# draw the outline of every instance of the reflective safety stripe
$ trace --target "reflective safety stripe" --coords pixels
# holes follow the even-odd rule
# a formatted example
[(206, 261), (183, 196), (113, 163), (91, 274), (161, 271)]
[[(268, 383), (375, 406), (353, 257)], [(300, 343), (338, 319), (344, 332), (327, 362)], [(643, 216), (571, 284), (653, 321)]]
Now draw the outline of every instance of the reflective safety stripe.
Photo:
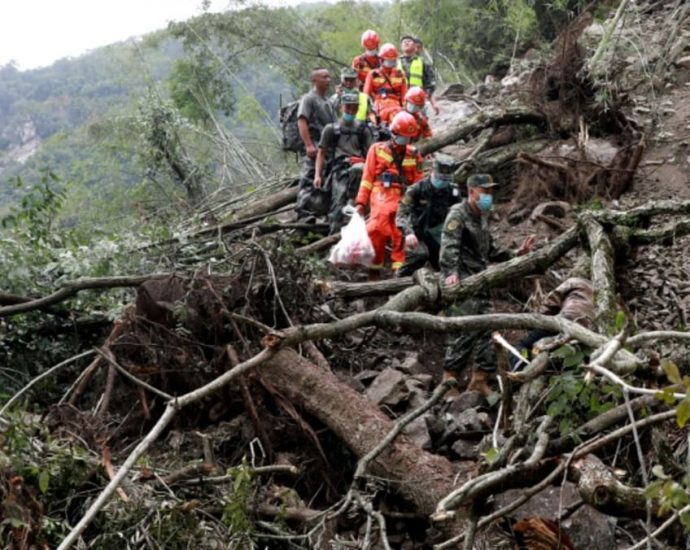
[(403, 262), (393, 262), (391, 266), (392, 270), (397, 270), (401, 268), (403, 264)]
[(360, 184), (360, 186), (366, 189), (370, 190), (373, 188), (373, 184), (371, 182), (364, 180), (362, 180)]
[(371, 264), (369, 267), (369, 269), (374, 270), (382, 270), (384, 266), (382, 265), (384, 264)]
[(414, 158), (410, 158), (408, 157), (404, 159), (402, 163), (403, 166), (417, 166), (417, 160)]
[(359, 105), (358, 110), (356, 115), (356, 119), (360, 121), (366, 121), (368, 112), (368, 96), (362, 92), (359, 92)]
[(392, 155), (388, 153), (388, 152), (381, 148), (377, 148), (376, 151), (376, 156), (381, 158), (385, 160), (389, 163), (393, 161), (393, 159)]
[(386, 192), (395, 195), (402, 195), (404, 190), (400, 187), (400, 183), (393, 183), (391, 187), (387, 188), (384, 187), (382, 181), (377, 180), (377, 185), (373, 186), (372, 194), (381, 193)]

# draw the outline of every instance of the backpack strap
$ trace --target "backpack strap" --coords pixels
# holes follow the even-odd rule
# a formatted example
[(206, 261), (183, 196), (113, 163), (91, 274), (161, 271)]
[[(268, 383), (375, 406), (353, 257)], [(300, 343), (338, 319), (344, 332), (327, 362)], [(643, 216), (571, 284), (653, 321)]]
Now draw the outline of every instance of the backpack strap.
[(395, 147), (389, 146), (393, 160), (398, 170), (400, 182), (405, 186), (408, 184), (406, 176), (404, 172), (402, 163), (407, 153), (407, 149), (404, 150), (402, 157), (398, 154)]

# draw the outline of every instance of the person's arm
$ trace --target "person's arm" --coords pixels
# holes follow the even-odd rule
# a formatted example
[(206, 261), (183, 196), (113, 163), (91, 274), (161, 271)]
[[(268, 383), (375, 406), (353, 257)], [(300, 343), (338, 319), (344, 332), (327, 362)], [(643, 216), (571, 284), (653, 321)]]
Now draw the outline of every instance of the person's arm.
[(439, 260), (441, 271), (444, 277), (444, 282), (446, 286), (451, 286), (461, 282), (459, 277), (461, 262), (461, 248), (462, 220), (460, 215), (460, 211), (453, 206), (449, 211), (442, 230)]
[(405, 108), (405, 103), (404, 98), (408, 90), (408, 84), (407, 79), (403, 71), (402, 78), (402, 83), (400, 95), (400, 103), (401, 107)]
[(320, 141), (318, 145), (318, 150), (315, 165), (315, 175), (313, 185), (315, 188), (320, 189), (322, 185), (324, 173), (324, 168), (326, 164), (328, 154), (332, 149), (334, 142), (335, 136), (333, 124), (329, 124), (323, 129)]
[(432, 137), (432, 131), (427, 118), (423, 116), (422, 121), (420, 125), (422, 138), (427, 138)]
[(368, 72), (363, 88), (363, 93), (367, 94), (373, 101), (374, 87), (373, 78), (374, 70)]
[(363, 215), (366, 207), (369, 202), (370, 195), (372, 190), (376, 175), (375, 171), (376, 167), (376, 146), (371, 146), (368, 151), (359, 188), (355, 202), (358, 212)]
[(315, 165), (315, 175), (313, 183), (314, 188), (319, 189), (322, 187), (322, 175), (323, 169), (325, 162), (326, 152), (323, 148), (319, 148), (317, 153)]
[(413, 213), (415, 205), (417, 201), (417, 192), (418, 186), (412, 186), (407, 188), (405, 194), (399, 204), (396, 216), (396, 224), (403, 234), (404, 235), (414, 234), (414, 230)]
[(309, 132), (309, 125), (307, 119), (303, 117), (299, 117), (297, 122), (300, 135), (302, 139), (305, 144), (305, 148), (307, 156), (313, 159), (316, 157), (317, 151), (316, 147), (313, 142), (311, 136)]
[(432, 64), (424, 60), (423, 67), (423, 88), (427, 95), (429, 102), (433, 108), (436, 115), (440, 114), (440, 110), (437, 105), (435, 95), (434, 96), (436, 85), (435, 72)]

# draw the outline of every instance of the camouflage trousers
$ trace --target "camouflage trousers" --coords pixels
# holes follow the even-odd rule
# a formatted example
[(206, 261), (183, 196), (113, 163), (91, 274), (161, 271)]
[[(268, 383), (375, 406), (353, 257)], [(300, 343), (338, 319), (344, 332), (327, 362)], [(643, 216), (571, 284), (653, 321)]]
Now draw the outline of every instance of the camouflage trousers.
[[(458, 335), (453, 335), (448, 338), (444, 360), (444, 370), (458, 372), (466, 368), (476, 368), (486, 371), (495, 371), (497, 362), (495, 350), (490, 330), (482, 330), (480, 331), (464, 331)], [(493, 309), (492, 304), (488, 296), (479, 296), (470, 298), (462, 302), (454, 304), (445, 311), (447, 316), (454, 316), (475, 315), (492, 313)]]
[(328, 209), (328, 201), (330, 200), (323, 190), (314, 188), (313, 183), (315, 175), (315, 160), (304, 155), (302, 159), (302, 169), (300, 177), (299, 186), (296, 202), (297, 219), (300, 220), (313, 216), (321, 216), (325, 215)]
[(363, 171), (363, 163), (350, 165), (349, 161), (337, 163), (334, 167), (329, 177), (329, 184), (331, 197), (328, 216), (331, 234), (337, 233), (347, 221), (345, 216), (342, 210), (348, 203), (352, 204), (356, 196)]

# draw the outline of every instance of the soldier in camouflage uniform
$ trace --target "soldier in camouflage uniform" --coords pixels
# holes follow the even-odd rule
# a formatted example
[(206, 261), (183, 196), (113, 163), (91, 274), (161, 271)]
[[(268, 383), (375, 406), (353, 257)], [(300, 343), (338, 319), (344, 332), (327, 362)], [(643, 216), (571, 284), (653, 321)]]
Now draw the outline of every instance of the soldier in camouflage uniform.
[[(534, 244), (534, 236), (527, 238), (516, 253), (498, 248), (495, 244), (488, 225), (488, 216), (493, 204), (493, 193), (497, 185), (488, 174), (476, 174), (467, 179), (468, 198), (450, 209), (444, 224), (441, 241), (440, 264), (445, 286), (451, 287), (458, 285), (462, 279), (485, 270), (491, 262), (501, 262), (530, 251)], [(487, 396), (491, 391), (488, 385), (488, 374), (496, 369), (496, 357), (489, 330), (467, 331), (449, 340), (444, 361), (444, 379), (454, 377), (464, 368), (471, 364), (473, 368), (468, 391), (478, 391)], [(493, 311), (488, 289), (450, 307), (447, 313), (452, 316), (486, 314)]]
[(437, 154), (433, 162), (431, 174), (415, 185), (408, 188), (398, 208), (396, 223), (404, 236), (406, 252), (405, 262), (398, 272), (398, 276), (410, 275), (429, 262), (435, 270), (439, 270), (439, 256), (441, 241), (441, 233), (446, 216), (450, 207), (460, 201), (460, 191), (453, 182), (453, 174), (457, 165), (456, 161), (448, 155)]

